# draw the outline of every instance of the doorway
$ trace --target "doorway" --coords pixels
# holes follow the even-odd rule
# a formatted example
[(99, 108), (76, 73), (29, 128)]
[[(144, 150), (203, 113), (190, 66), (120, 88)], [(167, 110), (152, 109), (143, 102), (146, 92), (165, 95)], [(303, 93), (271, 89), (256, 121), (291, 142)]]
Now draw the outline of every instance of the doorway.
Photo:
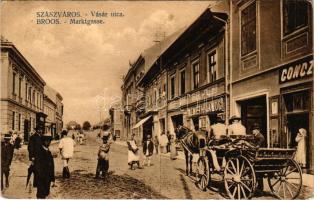
[(29, 136), (30, 125), (30, 121), (26, 119), (24, 121), (24, 142), (28, 142)]
[(262, 95), (264, 96), (261, 96), (241, 101), (239, 103), (241, 107), (241, 117), (242, 123), (246, 128), (246, 130), (247, 134), (251, 134), (253, 125), (255, 123), (259, 124), (260, 128), (261, 128), (261, 132), (264, 136), (265, 137), (265, 141), (269, 141), (267, 139), (267, 106), (266, 95)]

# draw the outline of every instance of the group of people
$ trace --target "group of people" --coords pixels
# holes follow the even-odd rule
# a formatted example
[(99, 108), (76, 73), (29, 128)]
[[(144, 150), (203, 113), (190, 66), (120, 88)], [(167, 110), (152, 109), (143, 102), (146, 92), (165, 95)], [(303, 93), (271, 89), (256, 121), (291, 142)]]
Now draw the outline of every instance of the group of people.
[(177, 155), (176, 147), (176, 143), (174, 135), (169, 135), (171, 134), (166, 135), (163, 131), (159, 139), (156, 135), (152, 141), (152, 136), (148, 134), (142, 143), (143, 154), (144, 158), (142, 163), (141, 165), (140, 159), (141, 155), (139, 146), (135, 138), (135, 134), (132, 134), (130, 139), (127, 141), (128, 151), (128, 166), (129, 164), (131, 170), (132, 170), (136, 169), (134, 168), (135, 164), (140, 169), (145, 165), (149, 167), (151, 166), (151, 157), (153, 156), (154, 150), (155, 149), (156, 154), (161, 153), (165, 154), (169, 152), (170, 152), (170, 158), (171, 160), (175, 160)]

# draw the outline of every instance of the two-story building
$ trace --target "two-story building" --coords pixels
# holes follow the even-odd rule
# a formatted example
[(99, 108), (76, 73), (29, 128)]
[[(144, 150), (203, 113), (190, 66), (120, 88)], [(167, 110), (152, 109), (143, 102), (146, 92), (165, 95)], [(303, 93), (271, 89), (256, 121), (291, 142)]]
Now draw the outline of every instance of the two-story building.
[(147, 109), (151, 103), (147, 98), (152, 97), (152, 106), (157, 108), (154, 121), (155, 134), (159, 135), (163, 132), (168, 132), (173, 135), (175, 128), (179, 125), (184, 125), (192, 129), (196, 126), (206, 129), (214, 122), (216, 117), (219, 116), (226, 119), (226, 88), (225, 83), (226, 69), (226, 50), (225, 31), (227, 20), (227, 14), (223, 13), (228, 11), (228, 3), (219, 6), (222, 13), (212, 12), (207, 8), (190, 26), (179, 31), (170, 44), (161, 54), (157, 61), (149, 68), (141, 81), (141, 85), (145, 88), (147, 99)]
[[(25, 141), (28, 141), (30, 131), (33, 131), (36, 126), (44, 126), (45, 116), (43, 112), (44, 103), (43, 102), (45, 81), (43, 79), (14, 45), (3, 37), (1, 37), (1, 126), (0, 130), (1, 134), (7, 133), (9, 131), (18, 131), (23, 135)], [(43, 123), (38, 124), (36, 123), (40, 121)]]
[(232, 69), (230, 75), (231, 114), (240, 115), (248, 133), (251, 132), (253, 123), (259, 123), (262, 128), (262, 132), (267, 140), (266, 147), (295, 148), (297, 144), (295, 139), (299, 129), (303, 128), (307, 130), (306, 144), (307, 148), (306, 154), (307, 160), (305, 168), (313, 172), (314, 168), (314, 147), (313, 126), (314, 122), (313, 115), (313, 37), (312, 2), (304, 0), (289, 0), (267, 1), (245, 0), (230, 1), (232, 10), (230, 15), (231, 23), (230, 48), (231, 64)]

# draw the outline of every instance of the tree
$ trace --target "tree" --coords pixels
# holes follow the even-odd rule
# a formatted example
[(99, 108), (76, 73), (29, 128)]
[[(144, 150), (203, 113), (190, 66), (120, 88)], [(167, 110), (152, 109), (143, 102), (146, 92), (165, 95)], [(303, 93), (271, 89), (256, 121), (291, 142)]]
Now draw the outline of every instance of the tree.
[(85, 121), (82, 126), (83, 130), (90, 130), (91, 126), (91, 125), (89, 121)]
[(75, 130), (81, 130), (81, 125), (79, 124), (77, 124), (75, 128)]

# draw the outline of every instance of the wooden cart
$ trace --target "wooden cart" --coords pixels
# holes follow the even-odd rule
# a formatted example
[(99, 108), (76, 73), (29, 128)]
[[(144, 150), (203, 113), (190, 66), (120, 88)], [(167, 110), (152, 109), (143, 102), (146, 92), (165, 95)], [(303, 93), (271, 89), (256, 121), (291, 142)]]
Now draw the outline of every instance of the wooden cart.
[[(268, 178), (268, 184), (272, 193), (278, 198), (283, 199), (295, 199), (300, 193), (302, 186), (302, 172), (300, 167), (293, 159), (295, 149), (265, 148), (258, 148), (251, 144), (252, 136), (242, 137), (236, 138), (229, 138), (224, 145), (212, 145), (213, 143), (200, 150), (200, 156), (197, 163), (197, 182), (200, 189), (205, 190), (211, 185), (211, 176), (214, 172), (220, 175), (224, 184), (227, 195), (232, 199), (247, 199), (253, 196), (259, 179), (264, 178)], [(214, 154), (216, 154), (218, 162), (221, 167), (220, 171), (216, 170), (213, 164)]]

